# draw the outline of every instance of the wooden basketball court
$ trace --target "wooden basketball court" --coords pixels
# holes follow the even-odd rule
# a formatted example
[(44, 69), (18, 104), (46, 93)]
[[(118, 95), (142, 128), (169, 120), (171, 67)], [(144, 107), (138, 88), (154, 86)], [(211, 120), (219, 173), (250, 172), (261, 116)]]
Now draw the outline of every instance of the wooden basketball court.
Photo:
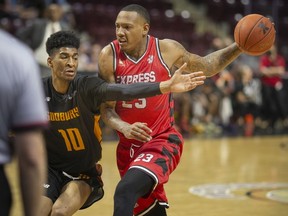
[[(170, 207), (167, 212), (169, 216), (245, 216), (288, 216), (288, 136), (266, 136), (268, 137), (202, 139), (194, 138), (186, 141), (182, 160), (176, 171), (171, 175), (169, 183), (166, 186)], [(105, 186), (105, 195), (103, 199), (88, 209), (79, 211), (74, 215), (79, 216), (93, 216), (97, 215), (108, 216), (112, 216), (113, 204), (113, 195), (116, 184), (119, 180), (119, 176), (116, 168), (115, 155), (116, 142), (103, 142), (103, 158), (101, 162), (103, 169), (103, 178)], [(7, 168), (13, 187), (14, 201), (13, 211), (11, 216), (21, 216), (21, 204), (15, 171), (15, 164), (13, 163)]]

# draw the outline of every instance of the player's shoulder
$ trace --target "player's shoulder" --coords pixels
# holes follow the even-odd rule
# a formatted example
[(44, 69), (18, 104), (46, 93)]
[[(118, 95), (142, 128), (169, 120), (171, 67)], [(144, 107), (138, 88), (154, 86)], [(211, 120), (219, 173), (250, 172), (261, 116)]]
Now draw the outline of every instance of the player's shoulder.
[(111, 44), (104, 46), (99, 55), (98, 63), (99, 61), (99, 75), (103, 77), (104, 76), (106, 76), (103, 74), (110, 74), (114, 73), (113, 66), (114, 56), (114, 52), (112, 48)]
[(100, 56), (109, 56), (113, 54), (113, 50), (112, 49), (111, 44), (107, 44), (109, 45), (104, 46), (101, 51), (100, 54)]
[(168, 50), (170, 51), (172, 49), (183, 48), (183, 46), (177, 41), (172, 39), (168, 39), (164, 38), (166, 39), (159, 39), (159, 43), (161, 50), (166, 51), (164, 50)]
[(159, 43), (167, 45), (178, 45), (181, 44), (177, 41), (173, 39), (165, 38), (163, 39), (159, 39)]

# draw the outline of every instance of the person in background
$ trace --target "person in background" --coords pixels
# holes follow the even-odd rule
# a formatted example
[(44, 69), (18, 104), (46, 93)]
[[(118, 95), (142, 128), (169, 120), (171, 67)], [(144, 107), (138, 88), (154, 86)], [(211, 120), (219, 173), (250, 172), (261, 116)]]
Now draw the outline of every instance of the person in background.
[[(254, 127), (256, 130), (256, 127), (260, 129), (262, 127), (261, 110), (262, 99), (261, 94), (261, 83), (258, 77), (254, 77), (252, 69), (249, 65), (239, 64), (235, 69), (235, 89), (232, 94), (233, 113), (233, 120), (237, 125), (241, 129), (239, 130), (244, 132), (242, 135), (250, 136), (254, 134)], [(250, 127), (246, 127), (249, 125), (250, 123)]]
[(45, 48), (45, 43), (47, 39), (51, 34), (61, 30), (67, 30), (71, 29), (70, 25), (62, 20), (63, 16), (63, 11), (61, 6), (54, 3), (49, 5), (45, 8), (44, 17), (36, 19), (30, 23), (23, 27), (18, 29), (15, 35), (18, 38), (30, 47), (34, 52), (35, 57), (40, 67), (41, 73), (41, 77), (48, 77), (51, 73), (50, 69), (47, 64), (47, 54)]
[[(179, 164), (183, 148), (183, 136), (174, 128), (173, 107), (173, 101), (171, 95), (167, 94), (148, 98), (143, 98), (131, 101), (108, 102), (102, 106), (101, 111), (102, 117), (106, 124), (118, 131), (119, 141), (117, 148), (117, 163), (121, 178), (116, 188), (114, 196), (114, 216), (150, 215), (161, 216), (166, 215), (166, 209), (169, 205), (163, 185), (168, 182), (170, 174), (174, 171)], [(150, 27), (150, 16), (146, 9), (140, 5), (132, 4), (121, 9), (115, 21), (116, 39), (102, 49), (99, 58), (100, 76), (109, 82), (126, 84), (140, 82), (154, 82), (168, 79), (174, 66), (178, 69), (185, 61), (187, 65), (185, 72), (203, 71), (206, 76), (210, 77), (221, 71), (241, 54), (242, 52), (235, 43), (203, 57), (190, 53), (178, 41), (167, 39), (160, 40), (148, 34)]]
[(167, 94), (171, 92), (181, 92), (191, 90), (197, 86), (203, 84), (205, 77), (202, 72), (186, 75), (180, 75), (186, 66), (184, 65), (180, 68), (171, 79), (159, 83), (137, 83), (129, 85), (123, 84), (109, 84), (103, 80), (96, 76), (82, 75), (77, 76), (78, 61), (80, 41), (79, 37), (73, 32), (69, 31), (58, 31), (50, 36), (47, 40), (46, 44), (46, 48), (48, 55), (47, 63), (51, 70), (52, 76), (43, 79), (44, 90), (49, 111), (48, 116), (51, 127), (45, 133), (45, 137), (48, 155), (48, 180), (44, 185), (46, 191), (42, 198), (41, 212), (40, 216), (51, 215), (71, 215), (80, 209), (85, 209), (103, 197), (104, 193), (101, 177), (102, 168), (98, 163), (101, 158), (102, 153), (101, 149), (102, 133), (99, 123), (100, 115), (100, 106), (102, 102), (113, 100), (129, 100), (161, 94)]
[(23, 208), (23, 215), (30, 216), (40, 216), (40, 199), (42, 192), (41, 186), (46, 179), (47, 166), (45, 145), (42, 132), (45, 127), (48, 127), (47, 114), (47, 108), (43, 99), (44, 95), (40, 79), (39, 69), (31, 51), (11, 35), (4, 31), (0, 30), (0, 73), (1, 77), (0, 82), (0, 179), (0, 216), (8, 216), (10, 212), (12, 204), (12, 196), (9, 184), (4, 169), (6, 164), (12, 161), (13, 157), (16, 156), (18, 163), (18, 171)]
[(285, 123), (287, 119), (287, 113), (285, 105), (285, 94), (283, 86), (283, 81), (282, 77), (285, 72), (286, 63), (284, 57), (278, 53), (277, 46), (275, 43), (268, 52), (260, 58), (260, 68), (261, 78), (260, 76), (262, 87), (262, 115), (263, 119), (267, 122), (273, 133), (276, 132), (278, 126), (276, 125), (279, 124), (281, 128)]
[(235, 86), (235, 82), (234, 77), (231, 72), (226, 69), (219, 73), (219, 76), (215, 83), (220, 94), (219, 93), (219, 98), (216, 99), (219, 101), (219, 112), (218, 112), (220, 119), (220, 123), (222, 126), (224, 132), (229, 134), (230, 129), (231, 125), (231, 118), (233, 115), (233, 109), (232, 104), (231, 95), (234, 90)]
[(96, 43), (92, 43), (88, 40), (83, 40), (80, 45), (79, 52), (79, 63), (78, 70), (80, 73), (90, 75), (88, 74), (96, 75), (97, 77), (99, 69), (98, 68), (98, 57), (102, 47), (100, 44)]
[(190, 92), (184, 92), (186, 93), (173, 94), (173, 98), (175, 102), (175, 114), (174, 112), (175, 118), (175, 125), (184, 137), (186, 138), (190, 137), (190, 136), (192, 132), (192, 127), (191, 122), (193, 109), (192, 111), (191, 94)]
[(192, 116), (192, 126), (193, 124), (192, 130), (194, 134), (198, 134), (208, 136), (213, 136), (218, 135), (222, 132), (221, 127), (216, 124), (220, 122), (219, 117), (219, 110), (221, 95), (219, 90), (216, 85), (215, 80), (210, 78), (205, 81), (205, 85), (200, 86), (195, 90), (191, 92)]

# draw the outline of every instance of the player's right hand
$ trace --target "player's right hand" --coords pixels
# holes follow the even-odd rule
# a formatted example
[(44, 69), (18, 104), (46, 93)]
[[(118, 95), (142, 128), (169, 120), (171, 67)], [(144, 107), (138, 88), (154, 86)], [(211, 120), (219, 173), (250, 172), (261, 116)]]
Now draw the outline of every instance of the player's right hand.
[(147, 142), (151, 140), (152, 138), (150, 134), (152, 133), (152, 131), (147, 125), (147, 123), (137, 122), (136, 122), (132, 124), (127, 124), (123, 129), (122, 127), (122, 132), (127, 139), (134, 139), (143, 142)]

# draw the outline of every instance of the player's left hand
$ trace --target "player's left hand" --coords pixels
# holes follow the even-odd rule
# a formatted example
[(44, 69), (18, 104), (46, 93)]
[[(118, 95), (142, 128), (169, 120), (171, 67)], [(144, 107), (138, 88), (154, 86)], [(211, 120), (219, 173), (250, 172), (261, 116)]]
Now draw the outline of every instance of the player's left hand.
[(183, 74), (184, 71), (186, 67), (187, 63), (184, 63), (178, 70), (177, 69), (171, 79), (160, 83), (160, 88), (163, 94), (164, 93), (168, 93), (165, 91), (177, 93), (189, 91), (195, 88), (200, 85), (204, 84), (204, 80), (206, 79), (206, 76), (204, 76), (204, 72), (200, 71), (187, 74)]

